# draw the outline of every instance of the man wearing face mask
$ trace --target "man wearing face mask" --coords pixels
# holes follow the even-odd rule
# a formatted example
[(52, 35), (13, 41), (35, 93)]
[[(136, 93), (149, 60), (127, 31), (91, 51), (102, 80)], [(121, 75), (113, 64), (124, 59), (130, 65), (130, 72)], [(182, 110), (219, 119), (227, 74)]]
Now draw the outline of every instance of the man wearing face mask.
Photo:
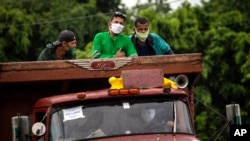
[(147, 19), (142, 17), (138, 17), (135, 21), (134, 27), (134, 31), (133, 35), (130, 36), (133, 43), (137, 51), (139, 57), (140, 56), (144, 56), (161, 55), (174, 54), (174, 53), (168, 43), (163, 40), (160, 36), (154, 33), (150, 33), (149, 27), (149, 23)]
[(68, 30), (62, 30), (59, 35), (57, 40), (55, 42), (47, 44), (45, 49), (40, 53), (37, 59), (37, 61), (41, 61), (58, 60), (67, 60), (76, 59), (75, 49), (76, 47), (76, 39), (75, 35), (72, 31)]
[(124, 27), (124, 23), (126, 19), (126, 15), (122, 13), (118, 12), (114, 12), (111, 18), (111, 21), (108, 22), (108, 26), (109, 30), (108, 32), (101, 32), (96, 34), (93, 41), (92, 56), (92, 58), (106, 58), (125, 57), (129, 57), (138, 56), (134, 46), (131, 41), (129, 37), (125, 35), (122, 35), (121, 32), (122, 32)]

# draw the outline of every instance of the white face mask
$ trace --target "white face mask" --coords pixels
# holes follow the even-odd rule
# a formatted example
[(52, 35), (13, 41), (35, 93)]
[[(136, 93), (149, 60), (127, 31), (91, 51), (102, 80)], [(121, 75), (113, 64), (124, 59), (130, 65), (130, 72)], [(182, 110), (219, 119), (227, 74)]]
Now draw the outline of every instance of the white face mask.
[(114, 34), (118, 34), (121, 33), (124, 27), (123, 25), (116, 23), (111, 23), (111, 28), (110, 29)]
[(136, 37), (140, 40), (144, 42), (147, 38), (149, 34), (149, 30), (143, 33), (137, 32), (135, 29), (136, 35)]

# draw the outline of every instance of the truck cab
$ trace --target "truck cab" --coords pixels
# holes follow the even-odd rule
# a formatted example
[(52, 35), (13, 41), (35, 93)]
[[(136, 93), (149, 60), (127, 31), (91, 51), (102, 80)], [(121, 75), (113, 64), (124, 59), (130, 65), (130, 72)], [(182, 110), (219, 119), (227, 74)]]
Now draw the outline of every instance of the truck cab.
[(132, 140), (153, 140), (180, 141), (184, 140), (199, 141), (195, 136), (194, 125), (191, 116), (189, 94), (185, 91), (189, 81), (187, 76), (182, 74), (168, 78), (164, 78), (163, 71), (159, 69), (146, 69), (144, 70), (132, 70), (122, 71), (122, 75), (118, 78), (113, 76), (108, 79), (110, 85), (109, 89), (105, 89), (68, 94), (43, 98), (37, 101), (34, 107), (33, 116), (34, 117), (32, 130), (34, 140), (42, 139), (48, 141), (54, 141), (63, 140), (69, 141), (98, 140), (120, 140), (125, 141)]
[[(44, 122), (46, 128), (45, 136), (45, 140), (84, 140), (88, 139), (111, 140), (129, 140), (133, 139), (140, 140), (145, 140), (146, 137), (149, 140), (156, 140), (157, 138), (160, 140), (178, 140), (189, 139), (193, 141), (198, 139), (194, 138), (195, 131), (192, 123), (189, 109), (184, 96), (169, 96), (173, 94), (179, 95), (183, 95), (177, 92), (172, 92), (168, 95), (157, 89), (150, 91), (154, 94), (150, 96), (138, 96), (144, 94), (143, 90), (140, 94), (132, 96), (127, 96), (121, 99), (110, 95), (111, 98), (104, 98), (102, 99), (100, 95), (108, 95), (108, 93), (103, 91), (98, 93), (93, 92), (88, 94), (93, 94), (92, 98), (95, 96), (103, 100), (89, 100), (87, 95), (84, 100), (77, 98), (79, 94), (74, 94), (62, 96), (61, 98), (67, 97), (66, 99), (70, 98), (76, 100), (71, 101), (67, 104), (55, 103), (48, 107), (44, 112), (40, 106), (39, 106), (34, 109), (34, 117), (43, 113), (46, 118), (43, 119), (46, 121), (39, 120), (33, 122)], [(45, 99), (43, 99), (38, 102), (50, 102)], [(51, 99), (56, 100), (56, 97), (51, 97)], [(38, 130), (45, 130), (45, 129), (38, 128)]]

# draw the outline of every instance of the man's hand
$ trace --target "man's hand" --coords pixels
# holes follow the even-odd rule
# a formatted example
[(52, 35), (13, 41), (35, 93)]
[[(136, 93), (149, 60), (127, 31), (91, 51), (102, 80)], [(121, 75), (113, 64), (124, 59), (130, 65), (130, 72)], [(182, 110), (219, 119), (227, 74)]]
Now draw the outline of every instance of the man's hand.
[(116, 53), (115, 57), (117, 58), (120, 57), (126, 57), (126, 55), (121, 49), (121, 47)]

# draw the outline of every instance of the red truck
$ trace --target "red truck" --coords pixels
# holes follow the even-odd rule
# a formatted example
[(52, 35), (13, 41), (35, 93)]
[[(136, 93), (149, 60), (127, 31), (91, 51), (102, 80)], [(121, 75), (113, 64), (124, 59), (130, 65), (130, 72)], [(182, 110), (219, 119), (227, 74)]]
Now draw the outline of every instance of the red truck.
[(137, 140), (158, 141), (162, 140), (167, 141), (200, 141), (196, 136), (194, 125), (194, 87), (202, 69), (201, 62), (201, 54), (197, 53), (191, 54), (183, 54), (163, 56), (154, 56), (130, 58), (96, 59), (85, 59), (62, 61), (29, 62), (9, 63), (4, 63), (0, 64), (1, 73), (0, 76), (0, 87), (3, 91), (2, 99), (5, 99), (1, 105), (6, 108), (8, 104), (11, 108), (0, 109), (10, 120), (6, 121), (2, 121), (1, 134), (10, 126), (11, 133), (7, 132), (0, 140), (10, 140), (10, 134), (13, 141), (35, 141), (39, 140), (48, 141), (74, 141), (93, 140), (126, 141)]

